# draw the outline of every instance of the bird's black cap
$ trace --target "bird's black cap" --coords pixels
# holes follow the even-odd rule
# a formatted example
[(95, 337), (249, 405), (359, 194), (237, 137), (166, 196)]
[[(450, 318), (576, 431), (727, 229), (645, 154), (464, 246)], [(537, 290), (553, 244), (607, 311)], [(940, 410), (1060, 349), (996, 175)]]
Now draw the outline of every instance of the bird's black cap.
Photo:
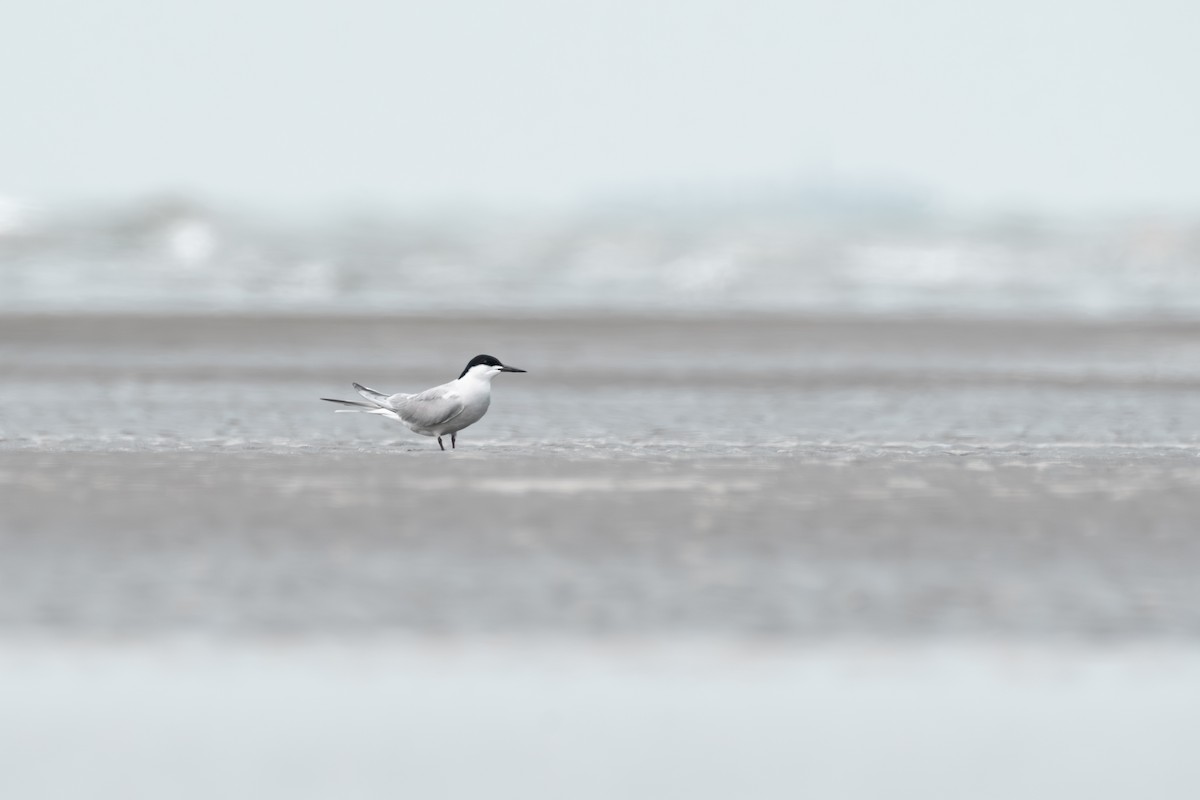
[(525, 372), (525, 370), (520, 369), (503, 365), (498, 359), (491, 355), (481, 354), (471, 359), (459, 376), (460, 380), (472, 368), (479, 365), (493, 366), (497, 366), (501, 367), (503, 371), (520, 372)]

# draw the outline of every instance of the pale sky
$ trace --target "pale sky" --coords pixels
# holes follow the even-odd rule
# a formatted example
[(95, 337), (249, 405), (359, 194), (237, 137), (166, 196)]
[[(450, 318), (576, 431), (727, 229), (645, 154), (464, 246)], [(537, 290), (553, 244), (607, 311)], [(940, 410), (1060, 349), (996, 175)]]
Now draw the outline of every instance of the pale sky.
[(442, 0), (438, 2), (239, 0), (174, 3), (163, 0), (0, 0), (0, 194), (45, 203), (128, 198), (167, 192), (276, 209), (309, 209), (377, 203), (398, 208), (457, 203), (534, 209), (681, 186), (699, 188), (812, 179), (921, 186), (950, 207), (1098, 211), (1200, 211), (1200, 4), (1193, 0), (830, 0), (713, 0), (578, 2), (555, 0)]

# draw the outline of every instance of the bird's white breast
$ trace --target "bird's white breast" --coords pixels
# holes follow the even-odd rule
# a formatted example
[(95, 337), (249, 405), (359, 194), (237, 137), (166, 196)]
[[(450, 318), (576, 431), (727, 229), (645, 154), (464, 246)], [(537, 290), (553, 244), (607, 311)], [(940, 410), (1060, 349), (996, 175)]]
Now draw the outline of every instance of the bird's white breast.
[(491, 381), (476, 379), (469, 375), (457, 381), (458, 385), (456, 389), (464, 405), (463, 411), (446, 425), (446, 430), (460, 430), (476, 422), (484, 416), (490, 404), (491, 392)]

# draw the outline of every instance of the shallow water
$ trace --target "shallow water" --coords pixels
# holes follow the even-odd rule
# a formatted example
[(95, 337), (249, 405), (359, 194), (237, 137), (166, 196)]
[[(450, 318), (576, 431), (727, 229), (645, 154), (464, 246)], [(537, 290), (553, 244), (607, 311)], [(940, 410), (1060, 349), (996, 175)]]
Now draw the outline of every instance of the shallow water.
[(901, 647), (853, 643), (802, 650), (709, 644), (462, 642), (438, 640), (397, 642), (371, 647), (271, 642), (213, 649), (183, 640), (155, 646), (29, 643), (17, 653), (0, 651), (0, 795), (25, 798), (167, 796), (178, 798), (344, 798), (362, 800), (393, 795), (464, 798), (792, 798), (803, 795), (867, 800), (884, 796), (923, 797), (931, 800), (1082, 797), (1104, 800), (1142, 796), (1179, 800), (1193, 797), (1200, 769), (1190, 746), (1200, 732), (1200, 653), (1158, 646), (1127, 649), (1011, 646)]
[(942, 213), (910, 199), (850, 195), (837, 199), (820, 190), (806, 199), (696, 203), (677, 197), (664, 204), (635, 202), (538, 214), (379, 215), (372, 213), (267, 219), (240, 209), (208, 207), (181, 199), (10, 214), (0, 240), (0, 312), (158, 309), (204, 311), (440, 311), (500, 309), (515, 317), (531, 309), (569, 315), (573, 310), (675, 312), (891, 313), (1113, 318), (1170, 314), (1195, 319), (1200, 312), (1199, 240), (1195, 217), (1138, 214), (1069, 219)]

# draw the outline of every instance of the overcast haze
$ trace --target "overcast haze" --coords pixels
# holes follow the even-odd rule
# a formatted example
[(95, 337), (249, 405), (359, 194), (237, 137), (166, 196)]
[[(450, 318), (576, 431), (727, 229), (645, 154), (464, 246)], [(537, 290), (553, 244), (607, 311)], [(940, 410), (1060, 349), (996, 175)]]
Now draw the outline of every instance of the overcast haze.
[(549, 2), (311, 3), (210, 1), (183, 7), (140, 0), (50, 2), (8, 3), (0, 33), (0, 192), (39, 204), (181, 192), (212, 200), (291, 210), (375, 203), (396, 208), (464, 204), (537, 208), (684, 187), (847, 181), (916, 188), (952, 207), (1095, 211), (1193, 211), (1200, 208), (1198, 5), (1187, 1), (1037, 2), (1025, 0), (899, 4), (877, 0), (819, 3), (733, 1), (569, 4)]

